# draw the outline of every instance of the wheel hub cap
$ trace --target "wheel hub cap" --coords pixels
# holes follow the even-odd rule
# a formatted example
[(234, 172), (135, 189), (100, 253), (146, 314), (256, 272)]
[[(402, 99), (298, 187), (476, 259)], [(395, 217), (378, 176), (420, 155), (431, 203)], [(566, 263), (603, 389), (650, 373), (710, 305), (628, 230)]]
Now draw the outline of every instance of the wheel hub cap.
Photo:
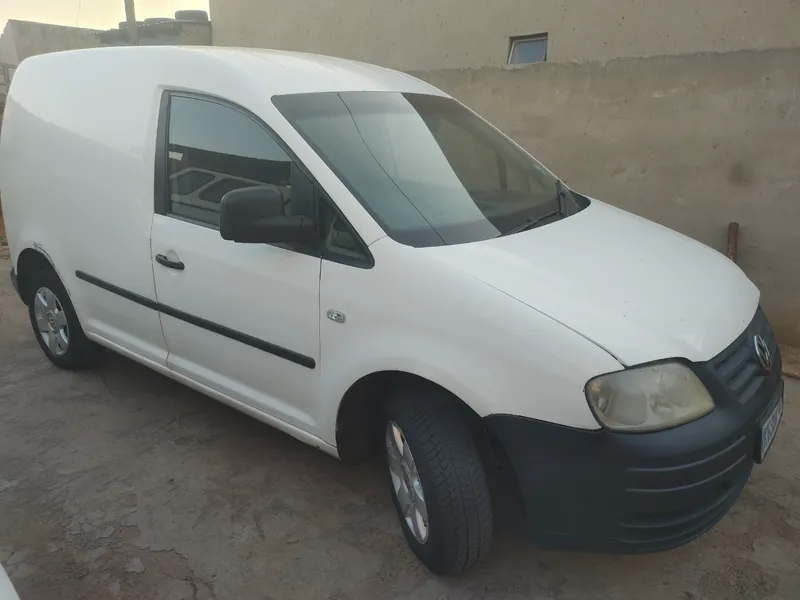
[(418, 542), (423, 544), (427, 541), (429, 534), (429, 528), (427, 507), (422, 486), (413, 456), (400, 427), (395, 422), (388, 422), (386, 436), (386, 444), (388, 463), (394, 493), (401, 511), (401, 515), (409, 530)]
[(36, 327), (44, 344), (51, 353), (57, 356), (65, 355), (69, 346), (69, 330), (64, 310), (61, 303), (50, 288), (42, 287), (36, 293), (33, 304)]

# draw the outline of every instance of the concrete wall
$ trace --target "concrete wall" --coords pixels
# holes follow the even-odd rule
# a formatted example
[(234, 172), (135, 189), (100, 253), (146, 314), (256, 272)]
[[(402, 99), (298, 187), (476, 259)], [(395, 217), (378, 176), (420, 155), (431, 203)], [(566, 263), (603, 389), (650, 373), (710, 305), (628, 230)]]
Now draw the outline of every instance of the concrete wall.
[[(523, 68), (490, 68), (414, 73), (465, 102), (517, 140), (576, 189), (676, 229), (724, 252), (727, 225), (731, 220), (741, 223), (739, 264), (761, 289), (763, 303), (782, 342), (800, 345), (800, 89), (800, 49), (699, 54), (691, 56), (620, 59), (606, 63), (559, 64), (543, 63)], [(593, 243), (603, 244), (602, 230)]]
[(210, 46), (212, 43), (212, 28), (211, 23), (190, 23), (182, 22), (178, 24), (176, 40), (172, 44), (187, 45), (203, 45)]
[(16, 45), (13, 32), (13, 27), (10, 26), (8, 21), (1, 35), (0, 33), (0, 63), (15, 65), (19, 64), (19, 59), (17, 55)]
[[(139, 45), (204, 45), (209, 46), (212, 42), (211, 23), (205, 22), (174, 21), (147, 25), (141, 23), (138, 28), (138, 37)], [(129, 44), (129, 35), (126, 27), (100, 32), (99, 39), (105, 45), (116, 46)]]
[(9, 20), (3, 34), (3, 38), (9, 35), (10, 41), (3, 44), (11, 43), (16, 53), (16, 62), (18, 63), (31, 56), (59, 51), (97, 47), (102, 45), (97, 36), (98, 31), (94, 30), (24, 21)]
[[(51, 52), (129, 44), (129, 39), (126, 30), (118, 30), (102, 31), (24, 21), (9, 20), (0, 39), (0, 63), (17, 64), (27, 57)], [(211, 24), (207, 22), (170, 22), (166, 23), (139, 26), (140, 45), (211, 45)]]
[(470, 67), (506, 64), (511, 36), (549, 33), (549, 61), (604, 60), (624, 56), (640, 56), (800, 46), (800, 0), (498, 0), (490, 3), (477, 0), (311, 0), (288, 2), (281, 0), (210, 0), (215, 45), (254, 46), (309, 51), (367, 61), (403, 70)]

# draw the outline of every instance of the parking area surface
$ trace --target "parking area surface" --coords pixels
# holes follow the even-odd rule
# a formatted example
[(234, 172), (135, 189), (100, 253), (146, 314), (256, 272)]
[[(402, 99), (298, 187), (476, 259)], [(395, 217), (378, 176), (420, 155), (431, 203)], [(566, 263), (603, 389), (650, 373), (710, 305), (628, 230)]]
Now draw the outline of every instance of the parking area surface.
[(31, 333), (26, 311), (8, 282), (9, 262), (0, 260), (0, 559), (24, 600), (70, 599), (332, 599), (569, 599), (692, 600), (797, 599), (800, 595), (800, 384), (788, 379), (784, 421), (765, 464), (756, 468), (737, 505), (713, 531), (686, 547), (656, 555), (625, 557), (537, 550), (526, 542), (514, 517), (499, 515), (494, 547), (487, 560), (463, 576), (442, 579), (427, 572), (404, 545), (380, 465), (349, 466), (126, 359), (111, 355), (98, 368), (77, 374), (57, 370), (44, 358)]

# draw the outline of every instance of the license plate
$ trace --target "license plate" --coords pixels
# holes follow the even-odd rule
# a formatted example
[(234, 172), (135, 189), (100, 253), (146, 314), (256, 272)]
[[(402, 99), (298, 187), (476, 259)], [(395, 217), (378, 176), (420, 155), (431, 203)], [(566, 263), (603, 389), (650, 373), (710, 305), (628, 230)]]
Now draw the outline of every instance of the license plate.
[(778, 400), (761, 429), (761, 440), (759, 461), (763, 461), (776, 435), (783, 413), (783, 389), (781, 389)]

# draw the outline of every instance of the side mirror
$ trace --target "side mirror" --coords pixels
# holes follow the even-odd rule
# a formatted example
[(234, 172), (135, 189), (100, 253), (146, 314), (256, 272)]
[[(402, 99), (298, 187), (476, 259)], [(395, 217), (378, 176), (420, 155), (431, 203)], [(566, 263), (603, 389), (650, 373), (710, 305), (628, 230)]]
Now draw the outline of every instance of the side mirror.
[(309, 217), (298, 215), (288, 216), (284, 214), (284, 203), (283, 194), (277, 186), (264, 185), (233, 190), (225, 194), (221, 201), (219, 218), (220, 228), (220, 235), (224, 239), (242, 243), (271, 243), (307, 241), (317, 233), (315, 225)]

